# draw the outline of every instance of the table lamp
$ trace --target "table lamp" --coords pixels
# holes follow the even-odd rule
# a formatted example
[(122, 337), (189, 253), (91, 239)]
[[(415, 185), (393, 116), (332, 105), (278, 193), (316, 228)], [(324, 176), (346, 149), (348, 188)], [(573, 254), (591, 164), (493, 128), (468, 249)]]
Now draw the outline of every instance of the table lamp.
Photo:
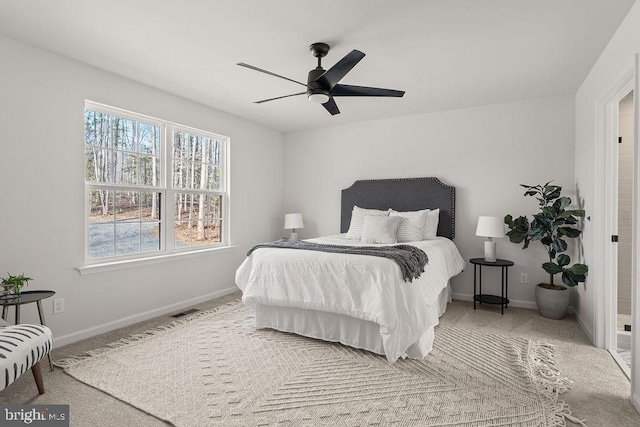
[(485, 216), (479, 216), (477, 225), (476, 236), (487, 237), (488, 240), (484, 242), (484, 260), (488, 262), (496, 262), (496, 242), (491, 239), (494, 238), (501, 238), (505, 236), (503, 219), (499, 217)]
[(297, 229), (304, 228), (303, 221), (301, 213), (291, 213), (285, 215), (284, 229), (291, 229), (292, 231), (290, 237), (293, 240), (297, 240), (298, 236), (296, 230)]

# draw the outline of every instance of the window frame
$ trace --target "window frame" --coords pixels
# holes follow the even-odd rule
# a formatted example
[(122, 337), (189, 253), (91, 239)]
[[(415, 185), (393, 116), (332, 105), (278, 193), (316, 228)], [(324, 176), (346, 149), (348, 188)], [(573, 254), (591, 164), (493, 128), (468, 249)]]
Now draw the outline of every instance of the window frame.
[[(91, 182), (87, 180), (86, 153), (84, 157), (83, 174), (85, 196), (84, 211), (84, 268), (77, 268), (82, 273), (85, 268), (122, 263), (128, 265), (140, 261), (162, 259), (176, 255), (196, 254), (230, 247), (229, 216), (230, 210), (228, 157), (230, 137), (129, 111), (85, 99), (83, 115), (89, 110), (159, 127), (160, 131), (159, 153), (159, 182), (157, 186)], [(151, 252), (142, 252), (126, 255), (115, 255), (98, 258), (90, 258), (89, 236), (90, 214), (90, 190), (107, 190), (115, 192), (122, 191), (155, 192), (160, 195), (160, 217), (158, 221), (160, 225), (160, 250)], [(218, 190), (174, 188), (172, 177), (174, 133), (178, 131), (220, 141), (220, 186)], [(177, 247), (175, 243), (175, 206), (173, 201), (177, 193), (219, 195), (221, 200), (220, 219), (220, 242), (182, 247)], [(83, 151), (87, 149), (86, 139), (83, 137)], [(114, 237), (114, 248), (117, 243)], [(85, 125), (83, 120), (83, 130)]]

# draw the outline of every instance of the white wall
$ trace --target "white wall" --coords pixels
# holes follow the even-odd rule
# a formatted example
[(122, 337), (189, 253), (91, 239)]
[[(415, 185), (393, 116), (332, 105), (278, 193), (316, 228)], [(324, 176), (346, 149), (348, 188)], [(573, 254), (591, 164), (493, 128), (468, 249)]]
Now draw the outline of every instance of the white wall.
[[(353, 124), (284, 134), (284, 207), (286, 212), (303, 212), (305, 228), (299, 232), (302, 238), (339, 233), (340, 191), (359, 179), (435, 176), (445, 183), (456, 187), (456, 243), (465, 259), (483, 255), (483, 239), (474, 235), (478, 215), (533, 214), (538, 207), (535, 199), (523, 197), (524, 190), (517, 184), (542, 184), (549, 180), (568, 189), (567, 195), (572, 196), (574, 169), (574, 110), (572, 97), (556, 97)], [(540, 266), (545, 260), (545, 252), (541, 246), (522, 251), (520, 246), (510, 243), (506, 238), (498, 241), (498, 257), (510, 259), (517, 264), (510, 269), (509, 298), (519, 305), (534, 308), (534, 284), (549, 280)], [(473, 292), (473, 269), (469, 267), (451, 282), (459, 298), (470, 298)], [(485, 269), (483, 287), (493, 281), (495, 285), (487, 290), (499, 293), (498, 278), (499, 269)], [(520, 272), (528, 272), (528, 285), (519, 284)]]
[[(108, 329), (187, 306), (192, 303), (234, 290), (234, 272), (253, 243), (278, 238), (282, 219), (282, 134), (250, 122), (44, 51), (4, 38), (0, 38), (0, 146), (0, 182), (2, 186), (0, 201), (0, 272), (24, 273), (36, 279), (25, 290), (50, 289), (65, 300), (66, 312), (58, 315), (52, 315), (52, 298), (44, 301), (45, 315), (59, 345)], [(170, 121), (229, 136), (231, 159), (231, 243), (238, 247), (229, 251), (109, 272), (80, 276), (75, 268), (84, 265), (84, 163), (83, 115), (85, 98), (91, 100)], [(23, 321), (37, 321), (35, 304), (22, 308)]]
[(634, 54), (640, 51), (640, 4), (636, 3), (631, 10), (579, 89), (575, 97), (576, 119), (576, 184), (584, 198), (587, 214), (591, 213), (594, 217), (591, 226), (586, 228), (584, 234), (584, 260), (591, 266), (587, 283), (579, 288), (579, 300), (576, 307), (584, 326), (593, 336), (596, 331), (596, 292), (605, 279), (603, 272), (604, 266), (602, 246), (611, 242), (602, 241), (603, 231), (598, 236), (598, 231), (604, 230), (604, 173), (593, 173), (602, 170), (601, 163), (605, 155), (604, 136), (604, 118), (598, 123), (597, 107), (607, 99), (615, 88), (634, 67)]
[[(585, 229), (583, 242), (585, 262), (590, 266), (589, 278), (584, 286), (579, 287), (576, 308), (584, 328), (588, 331), (599, 346), (605, 346), (604, 315), (604, 287), (606, 282), (605, 272), (608, 260), (604, 259), (606, 245), (610, 245), (609, 236), (612, 230), (605, 222), (605, 204), (607, 192), (605, 185), (604, 161), (606, 150), (606, 140), (604, 132), (604, 117), (599, 112), (600, 106), (610, 98), (625, 78), (634, 67), (635, 54), (640, 52), (640, 3), (636, 2), (601, 55), (575, 96), (576, 126), (576, 148), (575, 152), (576, 184), (584, 198), (586, 211), (594, 216), (592, 224)], [(633, 349), (631, 398), (636, 409), (640, 410), (640, 351), (638, 327), (636, 322), (632, 329), (633, 333), (632, 342)], [(634, 318), (638, 319), (639, 310), (637, 282), (632, 285), (636, 287), (632, 307)]]

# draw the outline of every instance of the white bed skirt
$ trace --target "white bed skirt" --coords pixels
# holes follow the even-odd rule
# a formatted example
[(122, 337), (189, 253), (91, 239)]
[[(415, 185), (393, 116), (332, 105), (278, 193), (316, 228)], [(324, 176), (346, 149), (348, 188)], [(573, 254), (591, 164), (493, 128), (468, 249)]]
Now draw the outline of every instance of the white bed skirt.
[[(337, 342), (356, 348), (367, 350), (381, 355), (385, 355), (382, 339), (380, 335), (380, 325), (373, 322), (350, 317), (345, 315), (288, 307), (278, 307), (256, 304), (255, 319), (257, 328), (268, 328), (326, 341)], [(439, 317), (445, 312), (447, 303), (451, 301), (451, 287), (449, 283), (440, 293), (435, 307), (424, 307), (430, 310), (430, 326), (417, 342), (410, 346), (407, 350), (407, 358), (423, 359), (433, 349), (434, 328), (439, 322)]]

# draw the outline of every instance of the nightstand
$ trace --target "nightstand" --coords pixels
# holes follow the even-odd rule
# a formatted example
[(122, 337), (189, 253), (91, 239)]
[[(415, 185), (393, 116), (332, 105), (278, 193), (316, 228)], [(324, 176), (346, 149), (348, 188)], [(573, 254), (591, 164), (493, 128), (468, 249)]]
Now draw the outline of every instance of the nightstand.
[[(515, 265), (511, 260), (498, 259), (494, 262), (485, 261), (484, 258), (474, 258), (469, 260), (474, 266), (474, 311), (476, 308), (476, 302), (480, 303), (497, 304), (501, 305), (501, 314), (504, 314), (504, 308), (508, 306), (509, 301), (508, 296), (508, 267)], [(482, 294), (482, 266), (489, 267), (501, 267), (501, 295), (499, 296), (487, 294)]]

